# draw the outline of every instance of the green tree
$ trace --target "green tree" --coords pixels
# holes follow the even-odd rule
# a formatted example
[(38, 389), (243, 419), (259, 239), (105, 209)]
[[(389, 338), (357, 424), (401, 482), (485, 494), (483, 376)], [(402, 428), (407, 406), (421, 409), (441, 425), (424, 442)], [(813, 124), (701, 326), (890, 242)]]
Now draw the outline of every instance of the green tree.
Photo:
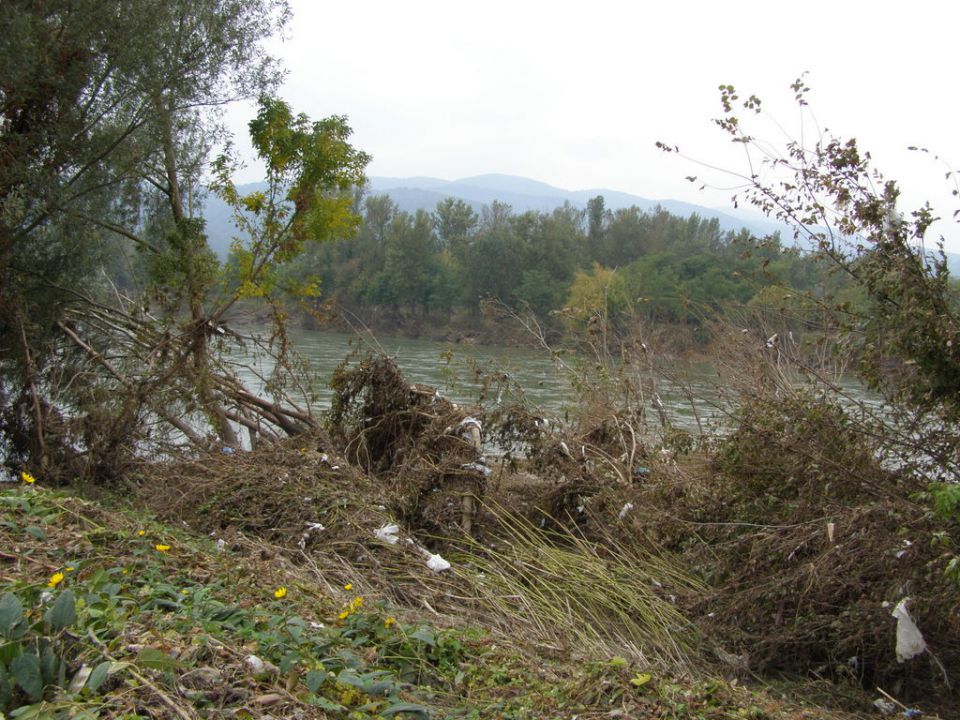
[[(749, 133), (750, 117), (762, 113), (762, 102), (754, 95), (742, 99), (732, 85), (720, 86), (722, 114), (715, 122), (731, 140), (743, 146), (754, 163), (749, 172), (732, 172), (744, 185), (737, 198), (794, 227), (795, 238), (815, 247), (820, 258), (849, 279), (845, 294), (859, 296), (858, 303), (837, 304), (834, 309), (846, 341), (860, 359), (860, 376), (887, 399), (896, 410), (882, 422), (894, 423), (898, 428), (882, 434), (886, 451), (898, 453), (904, 468), (924, 466), (926, 472), (955, 479), (960, 476), (960, 307), (950, 283), (941, 243), (933, 244), (940, 249), (931, 253), (928, 235), (936, 216), (928, 203), (905, 214), (900, 211), (900, 191), (896, 182), (886, 179), (871, 166), (870, 154), (861, 150), (857, 142), (824, 131), (811, 146), (789, 139), (780, 152)], [(791, 87), (800, 113), (806, 115), (808, 88), (801, 77)], [(960, 195), (951, 171), (954, 197)], [(659, 143), (660, 148), (675, 153), (675, 148)]]
[(436, 240), (433, 230), (433, 222), (427, 211), (419, 210), (412, 216), (402, 211), (394, 216), (387, 238), (383, 280), (387, 299), (393, 307), (404, 306), (416, 311), (424, 311), (428, 305), (432, 280)]
[[(194, 215), (212, 141), (221, 135), (219, 108), (230, 99), (263, 93), (274, 87), (280, 75), (262, 45), (288, 18), (284, 0), (145, 0), (133, 11), (120, 1), (12, 0), (2, 6), (5, 33), (0, 46), (0, 151), (5, 159), (0, 172), (0, 296), (11, 312), (0, 320), (3, 337), (16, 339), (2, 347), (0, 440), (11, 463), (27, 459), (38, 467), (73, 462), (107, 466), (144, 439), (147, 425), (158, 419), (194, 442), (205, 442), (205, 425), (229, 442), (235, 439), (230, 421), (256, 424), (249, 413), (277, 416), (278, 405), (253, 399), (211, 354), (220, 318), (232, 299), (210, 297), (219, 284), (217, 263), (207, 245), (203, 224)], [(344, 159), (343, 124), (332, 119), (316, 141), (334, 142), (311, 150), (297, 139), (305, 130), (280, 103), (261, 106), (262, 127), (253, 127), (255, 145), (269, 159), (272, 174), (294, 180), (288, 195), (242, 199), (246, 211), (263, 221), (253, 242), (234, 267), (244, 274), (235, 285), (245, 294), (268, 293), (273, 264), (293, 257), (308, 237), (329, 237), (352, 224), (339, 199), (338, 171), (356, 180), (356, 164)], [(97, 275), (104, 248), (115, 252), (120, 242), (137, 249), (124, 254), (149, 270), (150, 292), (142, 297), (120, 295)], [(87, 384), (67, 382), (71, 373), (85, 376)], [(229, 195), (225, 170), (219, 185)], [(296, 428), (282, 412), (284, 429)]]
[(436, 233), (441, 244), (450, 247), (463, 242), (473, 233), (479, 222), (479, 218), (471, 206), (461, 199), (448, 197), (438, 203), (432, 216)]

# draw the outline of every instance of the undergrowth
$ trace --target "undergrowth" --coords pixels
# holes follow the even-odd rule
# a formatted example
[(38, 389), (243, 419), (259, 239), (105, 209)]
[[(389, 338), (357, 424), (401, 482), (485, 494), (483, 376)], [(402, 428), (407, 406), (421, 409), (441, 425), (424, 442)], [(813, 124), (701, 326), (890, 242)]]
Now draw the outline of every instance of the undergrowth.
[(339, 586), (325, 588), (306, 566), (294, 564), (278, 547), (236, 534), (228, 542), (159, 523), (140, 513), (118, 510), (34, 486), (0, 491), (0, 718), (217, 718), (221, 717), (380, 718), (598, 718), (602, 717), (721, 718), (788, 718), (798, 712), (776, 698), (722, 679), (695, 679), (628, 659), (599, 653), (555, 656), (510, 634), (424, 617), (424, 612), (390, 605), (375, 596), (356, 593), (360, 578), (341, 577)]

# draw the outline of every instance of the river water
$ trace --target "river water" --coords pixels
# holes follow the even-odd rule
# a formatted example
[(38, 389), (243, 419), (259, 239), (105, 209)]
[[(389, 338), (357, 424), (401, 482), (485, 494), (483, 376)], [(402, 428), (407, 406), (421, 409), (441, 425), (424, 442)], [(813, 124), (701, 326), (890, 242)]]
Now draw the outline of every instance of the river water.
[[(462, 404), (476, 404), (480, 398), (484, 377), (496, 377), (483, 399), (486, 407), (522, 397), (530, 407), (561, 418), (577, 408), (578, 398), (574, 385), (584, 360), (564, 355), (560, 363), (545, 350), (501, 346), (461, 345), (434, 341), (379, 336), (375, 341), (364, 341), (352, 334), (311, 331), (291, 331), (291, 339), (298, 353), (309, 362), (315, 378), (314, 387), (320, 397), (315, 409), (329, 409), (332, 392), (329, 387), (329, 379), (334, 370), (357, 349), (376, 345), (394, 360), (410, 382), (433, 386), (445, 397)], [(708, 364), (670, 361), (664, 361), (655, 374), (649, 367), (637, 376), (643, 380), (646, 415), (652, 426), (659, 426), (659, 414), (654, 403), (658, 397), (673, 427), (696, 431), (720, 424), (725, 416), (717, 374)], [(254, 363), (261, 378), (269, 372), (270, 361)], [(255, 374), (247, 372), (244, 379), (254, 387), (261, 384)]]

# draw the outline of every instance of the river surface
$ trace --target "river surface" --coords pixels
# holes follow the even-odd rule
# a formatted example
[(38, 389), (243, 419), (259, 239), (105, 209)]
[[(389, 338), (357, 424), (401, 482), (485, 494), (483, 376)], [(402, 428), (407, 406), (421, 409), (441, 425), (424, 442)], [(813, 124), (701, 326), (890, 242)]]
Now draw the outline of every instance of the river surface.
[[(486, 407), (521, 398), (531, 407), (561, 418), (575, 409), (579, 401), (573, 386), (581, 372), (578, 368), (585, 360), (566, 355), (559, 361), (544, 350), (498, 346), (464, 345), (433, 341), (379, 336), (375, 342), (383, 352), (392, 357), (410, 382), (434, 387), (445, 397), (462, 404), (476, 404), (480, 399), (484, 377), (498, 377), (487, 389), (483, 400)], [(635, 371), (633, 377), (642, 381), (644, 406), (650, 426), (659, 426), (659, 415), (655, 403), (658, 397), (672, 426), (694, 431), (718, 424), (725, 417), (717, 373), (706, 363), (664, 361), (655, 373), (650, 367)], [(291, 339), (298, 353), (308, 360), (315, 375), (314, 387), (320, 398), (314, 409), (329, 409), (332, 394), (328, 384), (331, 374), (354, 351), (372, 346), (352, 334), (312, 331), (291, 331)], [(266, 361), (255, 364), (261, 377), (269, 373), (270, 363)], [(252, 386), (262, 385), (255, 374), (243, 373)]]

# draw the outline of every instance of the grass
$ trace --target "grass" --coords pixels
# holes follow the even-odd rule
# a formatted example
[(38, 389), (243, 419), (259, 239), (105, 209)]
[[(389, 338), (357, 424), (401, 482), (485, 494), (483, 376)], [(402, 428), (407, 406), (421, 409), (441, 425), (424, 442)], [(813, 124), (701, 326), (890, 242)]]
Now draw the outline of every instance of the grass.
[(675, 604), (676, 597), (670, 593), (703, 590), (702, 586), (665, 555), (653, 556), (641, 553), (611, 539), (601, 547), (578, 535), (547, 532), (527, 519), (507, 512), (503, 507), (487, 506), (501, 529), (494, 547), (464, 540), (454, 566), (472, 582), (482, 607), (506, 630), (527, 625), (526, 633), (540, 636), (547, 642), (559, 642), (599, 654), (615, 648), (648, 664), (680, 668), (687, 667), (697, 636)]
[[(307, 568), (255, 539), (236, 537), (227, 548), (213, 538), (155, 522), (140, 513), (113, 509), (66, 494), (35, 487), (0, 490), (0, 718), (247, 718), (270, 717), (335, 718), (597, 718), (604, 717), (717, 718), (786, 718), (803, 716), (781, 700), (718, 678), (704, 679), (605, 653), (617, 640), (638, 643), (658, 642), (656, 654), (669, 648), (680, 657), (693, 649), (668, 636), (675, 613), (649, 586), (655, 575), (649, 565), (632, 569), (628, 556), (601, 558), (585, 541), (560, 549), (547, 547), (539, 530), (517, 522), (509, 549), (472, 556), (477, 568), (487, 562), (487, 579), (506, 584), (506, 572), (517, 573), (513, 587), (524, 585), (520, 605), (545, 628), (582, 629), (567, 644), (589, 641), (582, 651), (548, 659), (529, 638), (475, 626), (438, 626), (420, 613), (356, 594), (348, 576), (336, 591), (321, 589)], [(490, 586), (489, 611), (506, 627), (518, 610), (497, 603), (507, 597)], [(552, 581), (538, 590), (532, 578), (539, 572), (549, 572)], [(637, 633), (606, 633), (620, 623), (637, 625)], [(590, 560), (570, 574), (564, 571), (585, 558)]]

